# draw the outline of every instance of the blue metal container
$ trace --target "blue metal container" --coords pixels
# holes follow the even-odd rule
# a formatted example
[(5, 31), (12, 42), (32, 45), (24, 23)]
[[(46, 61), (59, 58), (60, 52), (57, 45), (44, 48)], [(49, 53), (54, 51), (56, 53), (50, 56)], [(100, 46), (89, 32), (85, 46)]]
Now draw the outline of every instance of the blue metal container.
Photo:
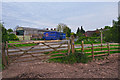
[(64, 33), (59, 32), (55, 31), (51, 31), (49, 32), (45, 32), (43, 35), (43, 39), (48, 40), (59, 40), (66, 39), (66, 34)]

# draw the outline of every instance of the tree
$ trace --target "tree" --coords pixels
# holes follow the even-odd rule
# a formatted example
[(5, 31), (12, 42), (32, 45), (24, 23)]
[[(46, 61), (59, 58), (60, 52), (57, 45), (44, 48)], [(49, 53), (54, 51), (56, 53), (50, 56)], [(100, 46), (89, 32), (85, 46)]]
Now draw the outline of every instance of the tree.
[(57, 31), (62, 32), (63, 32), (63, 30), (66, 26), (67, 28), (67, 25), (63, 23), (59, 23), (57, 27)]
[(78, 28), (80, 27), (78, 27), (76, 35), (79, 37), (84, 36), (86, 35), (84, 35), (85, 31), (81, 25), (81, 29)]
[(9, 34), (8, 36), (9, 40), (11, 40), (16, 41), (20, 39), (14, 34)]
[(63, 33), (66, 33), (66, 37), (70, 37), (71, 33), (71, 29), (70, 28), (66, 26), (66, 27), (63, 28)]
[(92, 37), (99, 37), (100, 35), (101, 34), (96, 32), (92, 34)]
[(10, 28), (10, 29), (7, 30), (9, 33), (14, 31)]
[[(0, 23), (0, 29), (1, 31), (0, 31), (0, 38), (2, 37), (2, 39), (0, 39), (0, 40), (2, 40), (2, 43), (5, 43), (5, 44), (2, 44), (2, 46), (0, 46), (0, 49), (2, 47), (2, 54), (0, 54), (0, 56), (2, 56), (2, 60), (1, 61), (2, 61), (2, 65), (4, 65), (5, 67), (7, 67), (7, 60), (6, 60), (5, 48), (6, 48), (5, 46), (6, 46), (6, 41), (8, 41), (8, 34), (6, 28), (4, 28), (3, 23)], [(1, 42), (1, 41), (0, 42)]]
[(72, 32), (71, 31), (71, 35), (74, 35), (76, 33)]
[(8, 42), (8, 34), (6, 28), (5, 29), (2, 23), (0, 23), (0, 27), (2, 30), (1, 29), (2, 33), (2, 42), (5, 43), (6, 43), (7, 40)]
[(61, 28), (62, 29), (60, 25), (57, 26), (57, 31), (61, 32)]
[(71, 32), (71, 36), (72, 34), (76, 39), (76, 34), (73, 32)]
[(118, 21), (114, 21), (113, 19), (113, 26), (108, 30), (103, 32), (105, 41), (110, 42), (120, 42), (119, 38), (120, 40), (120, 34), (119, 36), (120, 32), (120, 18), (119, 16)]
[(76, 34), (79, 34), (80, 30), (78, 26), (78, 28)]
[(105, 26), (104, 29), (110, 29), (110, 26)]
[(81, 25), (81, 31), (80, 29), (81, 33), (83, 33), (84, 35), (85, 31)]

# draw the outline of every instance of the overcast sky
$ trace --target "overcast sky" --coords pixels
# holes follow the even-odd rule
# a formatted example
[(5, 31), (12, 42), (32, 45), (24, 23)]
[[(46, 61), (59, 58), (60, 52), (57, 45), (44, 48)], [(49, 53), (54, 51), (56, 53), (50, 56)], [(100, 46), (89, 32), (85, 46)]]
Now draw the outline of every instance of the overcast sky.
[(3, 20), (5, 24), (4, 24), (7, 29), (9, 28), (13, 28), (12, 29), (16, 27), (16, 25), (38, 28), (42, 29), (45, 28), (55, 28), (59, 23), (63, 23), (67, 25), (71, 28), (73, 32), (76, 32), (77, 28), (81, 26), (87, 31), (88, 30), (95, 30), (98, 28), (104, 28), (102, 27), (109, 25), (107, 26), (112, 25), (112, 20), (117, 20), (118, 14), (118, 3), (116, 2), (3, 2), (2, 5), (2, 20)]

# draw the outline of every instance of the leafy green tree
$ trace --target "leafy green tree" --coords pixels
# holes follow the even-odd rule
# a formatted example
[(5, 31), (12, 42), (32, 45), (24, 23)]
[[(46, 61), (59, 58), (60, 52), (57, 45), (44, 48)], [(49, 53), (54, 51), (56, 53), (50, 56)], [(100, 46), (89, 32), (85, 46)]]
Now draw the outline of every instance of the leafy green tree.
[(84, 34), (85, 32), (85, 31), (81, 25), (81, 29), (80, 32)]
[(84, 35), (85, 31), (81, 25), (81, 29), (79, 29), (79, 26), (76, 33), (76, 36), (81, 37), (82, 36), (86, 36)]
[(76, 34), (79, 34), (80, 30), (78, 26), (78, 28)]
[(7, 40), (8, 42), (8, 34), (6, 28), (5, 29), (2, 23), (0, 23), (0, 26), (2, 30), (1, 29), (2, 33), (2, 42), (5, 43), (6, 43)]
[(7, 30), (9, 33), (14, 31), (10, 28), (10, 29)]
[(120, 34), (119, 36), (120, 32), (120, 18), (119, 16), (118, 21), (114, 21), (113, 19), (113, 26), (108, 30), (103, 32), (105, 41), (110, 42), (120, 42), (119, 38), (120, 40)]
[(20, 39), (14, 34), (9, 34), (9, 38), (8, 36), (9, 40), (14, 40), (15, 41)]
[(72, 34), (76, 39), (76, 34), (73, 32), (71, 32), (71, 36)]
[(100, 32), (98, 31), (94, 33), (93, 32), (92, 37), (99, 37), (100, 36)]
[(72, 32), (71, 31), (71, 35), (74, 35), (76, 33)]
[(110, 26), (105, 26), (104, 29), (110, 29)]
[(81, 31), (79, 28), (79, 26), (76, 33), (76, 36), (80, 37)]
[[(0, 59), (0, 62), (2, 64), (2, 69), (3, 67), (6, 67), (7, 64), (6, 54), (3, 54), (3, 53), (5, 53), (5, 49), (6, 47), (5, 46), (6, 46), (6, 41), (8, 41), (8, 34), (6, 28), (4, 28), (3, 23), (0, 22), (0, 29), (1, 31), (0, 31), (0, 43), (2, 42), (2, 43), (5, 43), (5, 45), (2, 44), (2, 46), (0, 46), (0, 48), (2, 49), (2, 54), (0, 54), (0, 56), (2, 56), (2, 58)], [(2, 38), (2, 39), (1, 39)], [(2, 40), (2, 41), (1, 41)]]
[(112, 34), (110, 30), (105, 31), (103, 32), (104, 36), (103, 39), (107, 42), (113, 41), (112, 40)]
[(65, 26), (63, 30), (63, 33), (66, 33), (66, 37), (70, 37), (71, 33), (71, 29), (69, 27)]
[(118, 28), (118, 41), (120, 44), (120, 17), (118, 17), (118, 26), (117, 24)]
[(66, 26), (67, 28), (67, 25), (63, 23), (59, 23), (57, 27), (57, 31), (62, 32), (63, 32), (63, 30)]
[(57, 27), (57, 31), (61, 32), (62, 30), (62, 28), (59, 24)]

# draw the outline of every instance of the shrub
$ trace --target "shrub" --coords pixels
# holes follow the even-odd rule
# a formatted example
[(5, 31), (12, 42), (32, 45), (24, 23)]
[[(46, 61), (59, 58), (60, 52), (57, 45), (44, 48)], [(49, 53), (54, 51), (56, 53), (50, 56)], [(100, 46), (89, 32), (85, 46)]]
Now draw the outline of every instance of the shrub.
[(2, 29), (2, 41), (4, 44), (7, 40), (8, 42), (8, 34), (6, 28), (5, 29), (1, 23), (0, 26)]
[(14, 34), (9, 34), (8, 36), (9, 40), (18, 41), (20, 39)]
[[(79, 43), (80, 45), (83, 40), (85, 44), (97, 43), (101, 43), (101, 41), (100, 37), (82, 37), (78, 38), (78, 40), (74, 43), (78, 44)], [(105, 43), (105, 41), (102, 42)]]
[(77, 60), (77, 63), (81, 63), (79, 62), (83, 63), (87, 63), (89, 58), (88, 57), (86, 54), (82, 53), (75, 53), (75, 56)]
[(76, 51), (73, 55), (72, 53), (67, 56), (59, 58), (48, 59), (50, 60), (48, 61), (55, 62), (64, 63), (68, 64), (79, 63), (87, 63), (89, 59), (87, 55), (83, 53), (77, 52)]
[(76, 63), (77, 61), (75, 60), (77, 60), (75, 55), (73, 54), (71, 54), (65, 57), (63, 57), (62, 61), (63, 59), (63, 63), (70, 64)]

